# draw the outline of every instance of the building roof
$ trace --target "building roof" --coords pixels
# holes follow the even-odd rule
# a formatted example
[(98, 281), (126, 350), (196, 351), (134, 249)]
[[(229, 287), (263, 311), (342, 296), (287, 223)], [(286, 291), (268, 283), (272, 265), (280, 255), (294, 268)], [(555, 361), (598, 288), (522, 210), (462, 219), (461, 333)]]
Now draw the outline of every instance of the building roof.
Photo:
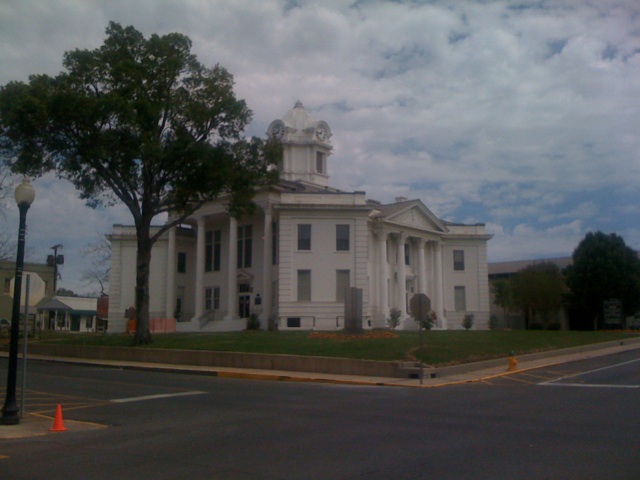
[(318, 122), (304, 107), (301, 101), (298, 100), (292, 109), (281, 118), (285, 125), (294, 129), (297, 131), (301, 131), (310, 128), (314, 128)]
[(38, 311), (52, 310), (57, 311), (67, 311), (83, 315), (97, 315), (97, 298), (79, 297), (64, 297), (60, 296), (58, 297), (45, 298), (36, 305)]
[(561, 270), (572, 263), (572, 257), (557, 257), (559, 258), (538, 259), (501, 262), (488, 263), (488, 268), (489, 276), (505, 276), (514, 274), (530, 265), (542, 263), (552, 263), (558, 266)]
[(350, 193), (348, 192), (344, 192), (335, 188), (304, 182), (297, 180), (297, 181), (282, 179), (278, 180), (278, 186), (284, 190), (296, 193)]
[(40, 301), (36, 306), (39, 311), (49, 310), (64, 311), (68, 311), (72, 310), (72, 308), (54, 297), (52, 298), (45, 298)]

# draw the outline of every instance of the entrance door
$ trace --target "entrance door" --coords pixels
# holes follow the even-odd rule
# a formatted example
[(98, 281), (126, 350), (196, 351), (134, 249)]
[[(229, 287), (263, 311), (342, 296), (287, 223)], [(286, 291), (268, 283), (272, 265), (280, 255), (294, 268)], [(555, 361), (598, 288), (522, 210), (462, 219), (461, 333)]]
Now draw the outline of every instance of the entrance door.
[(239, 293), (239, 306), (238, 311), (240, 318), (248, 318), (250, 315), (250, 284), (240, 284), (238, 289)]
[(73, 331), (79, 331), (80, 329), (80, 319), (81, 321), (80, 315), (73, 315), (72, 313), (71, 317), (71, 321), (70, 330)]

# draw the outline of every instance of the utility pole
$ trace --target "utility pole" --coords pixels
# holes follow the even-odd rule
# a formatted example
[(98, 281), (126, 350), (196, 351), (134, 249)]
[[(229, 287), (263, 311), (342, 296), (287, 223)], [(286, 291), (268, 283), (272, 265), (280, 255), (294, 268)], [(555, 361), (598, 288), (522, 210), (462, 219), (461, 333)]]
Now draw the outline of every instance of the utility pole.
[(49, 247), (54, 251), (54, 255), (49, 255), (47, 260), (47, 264), (54, 267), (53, 295), (55, 296), (57, 293), (58, 267), (58, 265), (64, 264), (64, 256), (57, 253), (59, 249), (63, 248), (63, 245), (59, 244)]

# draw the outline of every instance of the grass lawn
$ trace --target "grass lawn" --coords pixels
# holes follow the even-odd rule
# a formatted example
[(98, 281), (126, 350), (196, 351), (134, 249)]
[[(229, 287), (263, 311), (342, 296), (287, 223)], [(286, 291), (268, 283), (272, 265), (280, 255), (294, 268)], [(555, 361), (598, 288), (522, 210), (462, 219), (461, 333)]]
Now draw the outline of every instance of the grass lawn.
[[(426, 364), (437, 366), (506, 357), (511, 350), (518, 355), (636, 337), (637, 334), (615, 331), (582, 332), (568, 331), (423, 331), (424, 348), (420, 352), (418, 332), (395, 332), (379, 331), (367, 332), (362, 335), (347, 335), (337, 332), (283, 331), (279, 332), (257, 331), (243, 331), (224, 333), (155, 334), (151, 345), (143, 348), (156, 348), (244, 352), (320, 356), (390, 361), (422, 359)], [(111, 346), (130, 346), (132, 337), (125, 335), (115, 335), (60, 333), (45, 332), (38, 342)]]

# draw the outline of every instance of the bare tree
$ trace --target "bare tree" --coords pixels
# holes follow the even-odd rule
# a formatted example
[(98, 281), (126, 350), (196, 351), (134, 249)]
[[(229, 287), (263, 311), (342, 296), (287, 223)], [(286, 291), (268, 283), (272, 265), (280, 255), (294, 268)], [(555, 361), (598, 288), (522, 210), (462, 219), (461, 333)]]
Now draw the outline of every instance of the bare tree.
[(12, 187), (14, 183), (14, 179), (11, 174), (10, 167), (3, 156), (0, 160), (0, 213), (4, 215), (5, 211), (7, 198), (11, 196), (10, 195), (12, 191), (11, 187)]
[[(6, 210), (7, 200), (10, 196), (14, 182), (10, 172), (10, 169), (4, 156), (0, 158), (0, 218), (4, 220)], [(16, 243), (6, 228), (0, 231), (0, 260), (10, 260), (15, 253)]]
[(15, 248), (13, 240), (10, 236), (7, 231), (3, 230), (4, 231), (0, 231), (0, 260), (10, 260), (12, 256), (15, 252)]
[(107, 294), (106, 289), (108, 288), (110, 275), (111, 247), (110, 242), (105, 234), (97, 234), (95, 240), (81, 249), (81, 254), (86, 258), (91, 260), (90, 266), (83, 270), (81, 279), (93, 284), (97, 283), (100, 287), (100, 295), (103, 296)]

